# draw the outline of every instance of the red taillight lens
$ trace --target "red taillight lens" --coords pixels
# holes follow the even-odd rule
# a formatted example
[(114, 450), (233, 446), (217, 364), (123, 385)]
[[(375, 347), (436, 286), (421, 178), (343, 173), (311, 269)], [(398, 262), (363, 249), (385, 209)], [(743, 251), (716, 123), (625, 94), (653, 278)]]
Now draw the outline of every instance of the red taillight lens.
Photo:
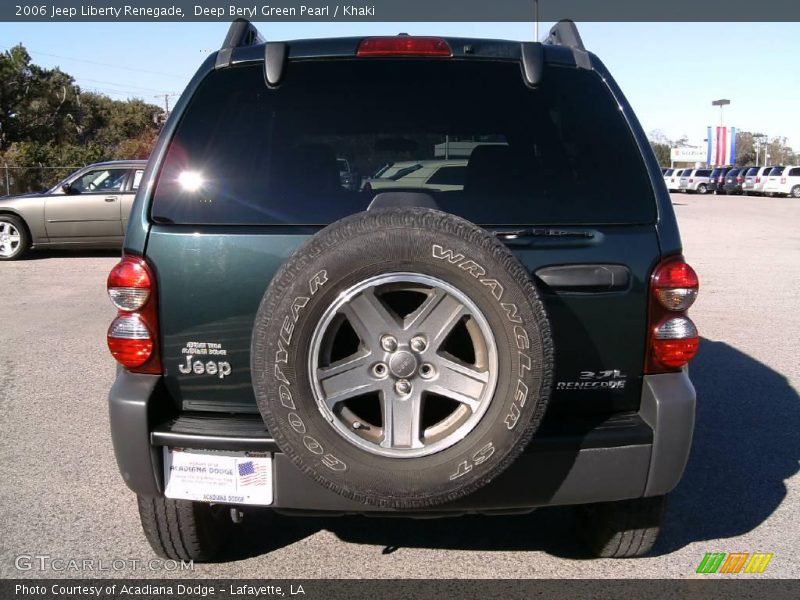
[(756, 177), (755, 179), (755, 183), (760, 183), (761, 181), (761, 177)]
[(152, 284), (149, 270), (144, 260), (138, 257), (126, 256), (112, 269), (107, 280), (107, 290), (112, 302), (119, 310), (128, 311), (133, 311), (142, 307), (148, 300)]
[(693, 359), (697, 352), (699, 345), (699, 337), (676, 340), (667, 340), (655, 339), (653, 343), (653, 351), (655, 359), (661, 364), (667, 367), (675, 368), (679, 368), (683, 366)]
[(696, 354), (699, 344), (699, 337), (695, 325), (686, 315), (686, 311), (695, 301), (699, 288), (698, 278), (694, 270), (686, 263), (681, 256), (669, 258), (661, 262), (654, 271), (651, 280), (650, 293), (648, 350), (645, 365), (645, 372), (649, 374), (675, 371), (687, 364)]
[(695, 270), (681, 259), (664, 262), (653, 272), (652, 287), (655, 296), (663, 307), (671, 311), (685, 311), (692, 305), (697, 295), (699, 284)]
[(429, 56), (452, 57), (452, 50), (444, 39), (431, 37), (396, 36), (398, 37), (374, 37), (362, 39), (358, 47), (357, 56), (364, 57), (409, 56)]
[(153, 339), (148, 327), (138, 315), (128, 314), (117, 317), (112, 323), (107, 336), (109, 349), (117, 361), (127, 368), (135, 368), (144, 365), (152, 355), (153, 349)]
[(107, 336), (108, 347), (115, 359), (123, 366), (134, 372), (143, 373), (160, 374), (162, 370), (157, 341), (158, 337), (157, 303), (155, 296), (155, 280), (146, 261), (140, 257), (127, 255), (112, 269), (107, 281), (108, 292), (112, 302), (118, 310), (118, 315), (109, 328)]
[(742, 183), (744, 179), (742, 176), (737, 176), (736, 180), (737, 182), (738, 183)]

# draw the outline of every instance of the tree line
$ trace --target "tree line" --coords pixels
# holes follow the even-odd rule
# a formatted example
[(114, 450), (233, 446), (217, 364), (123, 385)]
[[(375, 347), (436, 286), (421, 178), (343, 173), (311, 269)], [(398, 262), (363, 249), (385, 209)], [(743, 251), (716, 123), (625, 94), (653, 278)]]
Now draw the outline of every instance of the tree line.
[[(138, 99), (118, 101), (101, 94), (82, 90), (72, 77), (58, 68), (49, 69), (34, 65), (25, 47), (20, 44), (0, 55), (0, 176), (7, 178), (13, 192), (37, 191), (47, 189), (79, 166), (103, 160), (147, 158), (153, 147), (163, 120), (163, 109)], [(6, 191), (6, 180), (0, 183), (0, 195)]]

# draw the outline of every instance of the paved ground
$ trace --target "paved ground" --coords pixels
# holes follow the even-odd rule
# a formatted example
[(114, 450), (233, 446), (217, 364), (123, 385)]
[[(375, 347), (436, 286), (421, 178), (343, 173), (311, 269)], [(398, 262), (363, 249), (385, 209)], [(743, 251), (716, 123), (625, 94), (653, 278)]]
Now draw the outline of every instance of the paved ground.
[[(800, 202), (791, 200), (675, 195), (674, 200), (682, 229), (686, 256), (700, 274), (703, 290), (692, 313), (705, 339), (691, 372), (700, 396), (695, 444), (686, 477), (672, 495), (667, 526), (652, 557), (636, 560), (590, 560), (576, 553), (571, 540), (574, 527), (569, 509), (548, 509), (523, 517), (474, 517), (436, 521), (347, 518), (325, 520), (260, 517), (229, 563), (197, 566), (194, 575), (244, 577), (690, 577), (705, 551), (764, 551), (776, 554), (767, 571), (771, 576), (800, 577), (797, 514), (800, 510), (800, 396), (800, 364), (797, 347), (800, 336)], [(23, 573), (13, 568), (16, 555), (37, 553), (55, 558), (148, 559), (153, 556), (140, 531), (134, 501), (118, 474), (107, 430), (105, 396), (115, 374), (103, 338), (114, 313), (104, 293), (105, 276), (115, 261), (114, 253), (46, 253), (27, 261), (0, 265), (0, 516), (0, 576), (47, 576), (78, 575), (51, 571)]]

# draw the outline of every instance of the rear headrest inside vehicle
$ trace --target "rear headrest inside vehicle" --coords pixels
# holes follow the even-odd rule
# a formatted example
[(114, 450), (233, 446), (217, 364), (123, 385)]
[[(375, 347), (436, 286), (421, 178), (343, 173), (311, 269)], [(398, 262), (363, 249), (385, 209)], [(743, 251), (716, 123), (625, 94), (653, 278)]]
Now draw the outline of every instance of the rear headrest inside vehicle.
[(342, 192), (339, 170), (335, 152), (332, 147), (324, 144), (304, 144), (296, 147), (290, 151), (286, 157), (286, 162), (279, 160), (273, 167), (273, 173), (276, 180), (280, 182), (279, 188), (298, 194), (308, 194)]
[(526, 169), (524, 157), (515, 152), (508, 145), (479, 145), (472, 151), (467, 165), (464, 188), (464, 192), (471, 194), (510, 195), (518, 194), (520, 189), (525, 186), (523, 179), (528, 179), (534, 164), (528, 164)]

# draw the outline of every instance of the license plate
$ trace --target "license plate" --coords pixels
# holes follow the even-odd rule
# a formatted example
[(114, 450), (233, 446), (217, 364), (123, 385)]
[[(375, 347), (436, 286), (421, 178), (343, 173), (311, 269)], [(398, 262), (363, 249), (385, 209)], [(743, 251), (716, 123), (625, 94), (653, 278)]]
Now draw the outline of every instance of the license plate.
[(245, 452), (238, 453), (170, 448), (164, 448), (165, 496), (169, 498), (220, 503), (259, 505), (270, 505), (273, 501), (273, 472), (271, 455), (265, 453)]

